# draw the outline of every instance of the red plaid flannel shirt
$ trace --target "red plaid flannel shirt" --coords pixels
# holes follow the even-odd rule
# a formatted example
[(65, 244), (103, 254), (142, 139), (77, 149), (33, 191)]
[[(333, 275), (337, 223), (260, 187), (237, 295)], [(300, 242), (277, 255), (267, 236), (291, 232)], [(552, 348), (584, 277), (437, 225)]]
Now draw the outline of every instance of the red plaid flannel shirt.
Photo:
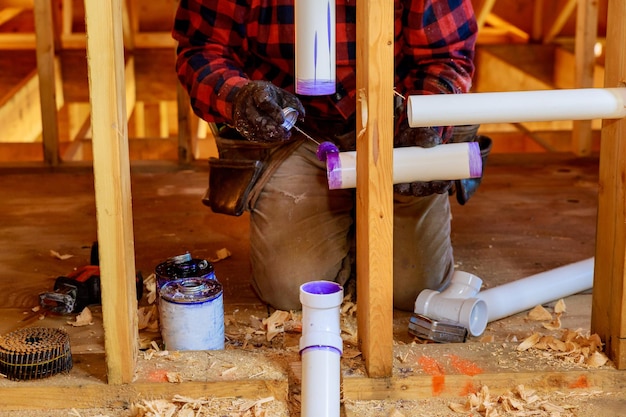
[[(231, 101), (234, 94), (248, 79), (269, 81), (290, 92), (294, 92), (294, 0), (181, 0), (176, 16), (172, 37), (178, 41), (177, 73), (181, 82), (188, 90), (194, 110), (202, 119), (214, 122), (230, 122), (232, 110)], [(394, 0), (395, 16), (395, 89), (404, 96), (415, 94), (461, 93), (469, 91), (474, 70), (473, 58), (477, 28), (471, 0)], [(346, 119), (355, 111), (356, 21), (355, 0), (336, 0), (336, 94), (325, 96), (299, 96), (309, 115), (338, 120)]]

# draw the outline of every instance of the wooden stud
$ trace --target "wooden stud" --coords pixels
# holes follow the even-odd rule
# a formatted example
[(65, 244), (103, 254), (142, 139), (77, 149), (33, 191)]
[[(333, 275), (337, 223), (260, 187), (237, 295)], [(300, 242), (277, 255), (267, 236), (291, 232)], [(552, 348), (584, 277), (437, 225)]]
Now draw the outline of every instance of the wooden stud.
[(392, 372), (393, 348), (393, 213), (392, 178), (393, 120), (394, 40), (393, 36), (394, 16), (392, 2), (383, 0), (357, 0), (357, 119), (357, 182), (356, 197), (357, 281), (359, 307), (357, 315), (358, 335), (369, 377), (390, 377)]
[[(626, 194), (626, 119), (603, 120), (600, 154), (598, 219), (591, 325), (591, 330), (599, 334), (606, 345), (606, 352), (619, 369), (626, 369)], [(605, 68), (605, 87), (626, 86), (626, 51), (624, 47), (626, 43), (626, 3), (622, 0), (609, 0), (608, 7), (607, 36)]]
[(192, 133), (192, 118), (195, 117), (190, 106), (190, 100), (188, 94), (181, 85), (177, 82), (177, 101), (178, 123), (178, 161), (181, 163), (188, 163), (192, 161), (194, 153), (193, 152), (193, 143), (194, 141)]
[(104, 2), (85, 0), (85, 7), (87, 34), (87, 48), (93, 139), (94, 172), (100, 256), (103, 319), (108, 382), (112, 384), (131, 383), (133, 378), (138, 353), (137, 306), (135, 283), (135, 266), (128, 143), (124, 51), (122, 37), (122, 0), (112, 0)]
[(476, 18), (479, 30), (482, 29), (485, 23), (495, 4), (496, 0), (482, 0), (480, 6), (478, 6), (476, 13)]
[[(578, 0), (576, 24), (575, 53), (576, 64), (575, 73), (575, 88), (588, 88), (593, 87), (594, 83), (595, 58), (594, 49), (597, 35), (598, 15), (598, 4), (597, 0)], [(591, 154), (592, 148), (592, 120), (586, 120), (584, 121), (573, 121), (572, 144), (574, 153), (580, 156), (586, 156)]]
[(54, 32), (53, 26), (52, 3), (48, 0), (34, 0), (34, 11), (36, 39), (37, 66), (39, 78), (39, 89), (42, 129), (44, 162), (49, 165), (56, 166), (59, 162), (58, 142), (59, 138), (58, 130), (55, 67)]
[(531, 32), (531, 40), (534, 42), (540, 42), (542, 38), (543, 30), (544, 0), (534, 0), (533, 15), (532, 27)]

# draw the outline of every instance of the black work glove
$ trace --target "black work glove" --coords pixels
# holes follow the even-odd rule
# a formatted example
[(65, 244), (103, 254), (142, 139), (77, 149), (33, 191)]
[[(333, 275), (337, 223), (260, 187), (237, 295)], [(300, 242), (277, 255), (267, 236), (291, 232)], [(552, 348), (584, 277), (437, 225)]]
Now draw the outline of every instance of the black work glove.
[[(410, 128), (404, 120), (394, 139), (394, 148), (414, 146), (429, 148), (442, 144), (442, 138), (433, 129), (424, 127), (418, 128)], [(440, 194), (447, 193), (453, 183), (448, 180), (444, 181), (417, 182), (394, 184), (394, 192), (401, 195), (421, 197), (427, 196), (433, 194)]]
[(480, 150), (482, 162), (482, 170), (480, 178), (471, 178), (458, 180), (454, 181), (454, 187), (450, 189), (450, 194), (456, 194), (457, 202), (461, 205), (465, 205), (470, 198), (476, 191), (481, 183), (483, 177), (487, 159), (492, 147), (492, 140), (488, 137), (476, 134), (480, 125), (464, 125), (454, 127), (453, 134), (450, 143), (473, 142), (478, 142)]
[(290, 107), (297, 111), (300, 119), (304, 117), (305, 111), (299, 99), (294, 95), (266, 81), (251, 81), (238, 90), (233, 100), (233, 123), (236, 130), (248, 140), (262, 142), (276, 142), (290, 140), (291, 132), (282, 126), (284, 122), (283, 108)]

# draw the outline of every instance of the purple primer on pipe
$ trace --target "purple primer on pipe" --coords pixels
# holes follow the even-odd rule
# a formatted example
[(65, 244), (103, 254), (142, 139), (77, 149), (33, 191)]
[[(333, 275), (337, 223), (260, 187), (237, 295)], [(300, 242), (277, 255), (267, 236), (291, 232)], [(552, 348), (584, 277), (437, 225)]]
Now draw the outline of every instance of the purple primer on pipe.
[(314, 281), (302, 285), (302, 291), (310, 294), (323, 295), (333, 294), (338, 292), (342, 290), (341, 285), (335, 282), (329, 281)]
[(469, 155), (469, 164), (470, 178), (480, 178), (482, 174), (482, 159), (481, 154), (480, 147), (478, 142), (468, 142), (469, 147), (468, 151)]
[(341, 356), (342, 355), (342, 351), (332, 346), (316, 345), (314, 346), (309, 346), (303, 349), (299, 352), (300, 354), (301, 355), (308, 351), (319, 350), (328, 351), (334, 353), (336, 353)]
[(327, 142), (322, 142), (318, 147), (316, 154), (317, 158), (324, 163), (327, 159), (327, 154), (332, 153), (337, 153), (339, 152), (338, 148), (334, 143), (326, 141)]
[(330, 190), (341, 189), (343, 181), (342, 182), (341, 165), (341, 160), (339, 156), (339, 152), (334, 152), (332, 153), (328, 153), (326, 162), (327, 164), (327, 177)]

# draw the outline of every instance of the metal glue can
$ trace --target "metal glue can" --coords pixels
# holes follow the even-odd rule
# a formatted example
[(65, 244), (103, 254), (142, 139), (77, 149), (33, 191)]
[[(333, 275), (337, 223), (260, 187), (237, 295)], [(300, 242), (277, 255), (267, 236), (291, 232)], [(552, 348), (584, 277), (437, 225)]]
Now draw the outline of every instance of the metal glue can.
[(162, 336), (166, 350), (220, 350), (224, 348), (225, 333), (224, 324), (223, 287), (217, 280), (204, 277), (192, 277), (168, 281), (161, 287), (159, 309)]
[(194, 277), (210, 279), (216, 279), (213, 265), (205, 259), (197, 259), (192, 257), (190, 253), (186, 253), (168, 259), (158, 265), (155, 270), (157, 282), (157, 288), (159, 291), (164, 284), (170, 281), (185, 278), (189, 278)]

